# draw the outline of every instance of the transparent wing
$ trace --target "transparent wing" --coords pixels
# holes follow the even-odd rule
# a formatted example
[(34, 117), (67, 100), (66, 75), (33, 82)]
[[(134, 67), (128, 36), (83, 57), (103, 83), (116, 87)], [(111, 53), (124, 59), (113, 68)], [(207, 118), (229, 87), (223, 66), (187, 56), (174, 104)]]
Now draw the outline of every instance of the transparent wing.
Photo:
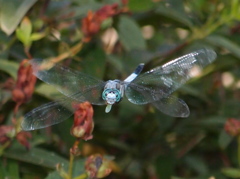
[[(63, 121), (72, 115), (74, 111), (73, 107), (72, 109), (73, 104), (76, 104), (80, 102), (89, 101), (86, 99), (92, 99), (93, 102), (98, 101), (98, 105), (102, 99), (97, 99), (101, 97), (101, 93), (104, 86), (101, 84), (97, 84), (99, 85), (92, 86), (87, 90), (80, 92), (74, 94), (69, 97), (67, 97), (61, 98), (56, 101), (45, 104), (42, 105), (34, 109), (25, 115), (22, 124), (22, 129), (26, 131), (38, 129), (43, 128), (59, 123)], [(74, 99), (78, 99), (79, 100), (74, 100)], [(103, 104), (105, 103), (100, 103)]]
[(58, 101), (48, 103), (40, 106), (27, 113), (24, 117), (24, 119), (21, 125), (21, 126), (24, 131), (28, 131), (47, 127), (61, 122), (65, 120), (70, 117), (73, 113), (74, 112), (71, 108), (71, 107), (73, 100), (70, 98), (65, 97)]
[(173, 92), (181, 86), (188, 80), (192, 77), (196, 76), (197, 73), (200, 73), (203, 68), (214, 61), (216, 57), (216, 53), (212, 50), (208, 49), (203, 49), (197, 51), (178, 58), (165, 64), (165, 65), (155, 68), (141, 75), (127, 85), (126, 91), (126, 95), (129, 101), (135, 104), (144, 104), (149, 103), (160, 100), (162, 98), (167, 97)]
[(126, 96), (129, 101), (135, 104), (139, 104), (140, 105), (149, 103), (160, 100), (163, 97), (167, 95), (165, 94), (164, 94), (163, 90), (160, 89), (156, 90), (152, 88), (143, 85), (139, 85), (135, 83), (129, 83), (131, 84), (127, 84), (127, 87), (125, 93)]
[(134, 84), (130, 86), (131, 90), (126, 90), (126, 95), (129, 101), (135, 104), (145, 104), (150, 103), (154, 105), (157, 109), (166, 114), (175, 117), (188, 117), (190, 113), (189, 109), (186, 103), (182, 100), (171, 95), (166, 96), (162, 90), (154, 91), (152, 89), (139, 85)]
[(94, 105), (105, 105), (106, 103), (102, 98), (102, 93), (104, 89), (105, 83), (99, 83), (101, 84), (93, 85), (84, 90), (80, 90), (80, 92), (78, 92), (70, 96), (69, 97), (77, 101), (82, 102), (88, 101), (89, 102)]
[(177, 117), (188, 117), (190, 113), (189, 109), (186, 103), (182, 100), (173, 96), (169, 96), (167, 97), (162, 98), (158, 101), (156, 101), (152, 103), (157, 109), (166, 114), (170, 116)]
[[(88, 101), (93, 104), (97, 105), (101, 105), (105, 104), (101, 97), (101, 94), (105, 84), (105, 82), (101, 81), (83, 73), (76, 71), (60, 65), (57, 65), (51, 62), (40, 59), (34, 59), (30, 61), (30, 62), (33, 68), (33, 72), (35, 76), (36, 76), (43, 81), (49, 84), (55, 86), (58, 91), (67, 96), (79, 101)], [(72, 95), (76, 93), (77, 93), (77, 91), (79, 95)], [(81, 96), (81, 99), (78, 99), (79, 96)], [(82, 95), (84, 92), (85, 96)]]

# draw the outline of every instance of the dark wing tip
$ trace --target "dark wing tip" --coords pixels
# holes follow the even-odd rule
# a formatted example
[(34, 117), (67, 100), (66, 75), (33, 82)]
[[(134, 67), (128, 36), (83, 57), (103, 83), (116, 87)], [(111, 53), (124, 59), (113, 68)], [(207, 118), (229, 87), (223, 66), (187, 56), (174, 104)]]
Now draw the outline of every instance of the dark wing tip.
[(140, 74), (143, 69), (145, 64), (144, 63), (140, 63), (135, 70), (134, 73), (138, 75), (139, 74)]

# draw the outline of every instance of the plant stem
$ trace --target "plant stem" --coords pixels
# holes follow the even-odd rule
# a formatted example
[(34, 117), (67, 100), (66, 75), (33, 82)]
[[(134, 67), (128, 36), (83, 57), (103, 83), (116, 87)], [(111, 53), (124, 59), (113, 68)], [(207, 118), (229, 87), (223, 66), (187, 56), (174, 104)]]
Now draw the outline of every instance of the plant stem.
[(0, 146), (0, 155), (1, 157), (5, 149), (9, 146), (10, 146), (11, 142), (12, 141), (9, 141)]
[(70, 149), (70, 157), (69, 162), (68, 175), (68, 179), (72, 179), (73, 167), (74, 157), (78, 156), (80, 154), (79, 151), (78, 146), (80, 141), (79, 137), (74, 143), (73, 147)]
[(24, 50), (25, 54), (26, 54), (28, 59), (32, 59), (32, 54), (31, 56), (29, 49), (30, 51), (30, 47), (25, 47)]
[(69, 49), (69, 51), (63, 53), (56, 57), (49, 58), (53, 63), (57, 63), (61, 61), (66, 58), (76, 55), (81, 49), (83, 45), (83, 42), (80, 42), (74, 46), (73, 47)]
[(86, 179), (88, 177), (87, 173), (85, 173), (81, 174), (81, 175), (74, 178), (75, 179)]
[(240, 136), (237, 137), (238, 143), (238, 162), (240, 168)]
[(41, 65), (40, 69), (42, 70), (49, 69), (54, 65), (57, 63), (58, 63), (63, 60), (69, 57), (71, 57), (77, 54), (81, 49), (83, 45), (83, 42), (80, 42), (74, 46), (68, 50), (68, 51), (61, 54), (55, 57), (51, 57), (47, 59), (50, 60), (46, 63), (41, 64)]
[(69, 179), (72, 179), (73, 166), (74, 156), (70, 151), (70, 157), (69, 164), (68, 173)]

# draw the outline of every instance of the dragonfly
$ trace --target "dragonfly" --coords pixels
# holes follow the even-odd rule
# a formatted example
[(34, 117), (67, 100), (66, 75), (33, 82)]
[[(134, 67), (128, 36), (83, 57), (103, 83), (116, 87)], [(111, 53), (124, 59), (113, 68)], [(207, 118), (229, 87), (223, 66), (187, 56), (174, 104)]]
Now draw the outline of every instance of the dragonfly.
[(55, 101), (41, 105), (26, 114), (21, 125), (23, 130), (28, 131), (47, 127), (59, 123), (68, 118), (74, 113), (74, 109), (70, 108), (73, 103), (78, 103), (87, 101), (94, 105), (106, 105), (105, 112), (110, 112), (112, 105), (120, 103), (124, 96), (132, 103), (138, 105), (151, 104), (157, 108), (161, 112), (174, 117), (188, 117), (190, 113), (188, 106), (184, 101), (171, 94), (188, 81), (190, 78), (195, 77), (197, 72), (201, 72), (203, 68), (212, 63), (217, 57), (216, 53), (211, 49), (201, 49), (175, 59), (161, 66), (159, 66), (141, 74), (144, 67), (143, 63), (139, 64), (135, 70), (124, 80), (113, 80), (103, 81), (86, 74), (58, 64), (51, 63), (41, 59), (33, 59), (29, 62), (32, 66), (34, 75), (45, 83), (52, 85), (61, 93), (66, 96)]

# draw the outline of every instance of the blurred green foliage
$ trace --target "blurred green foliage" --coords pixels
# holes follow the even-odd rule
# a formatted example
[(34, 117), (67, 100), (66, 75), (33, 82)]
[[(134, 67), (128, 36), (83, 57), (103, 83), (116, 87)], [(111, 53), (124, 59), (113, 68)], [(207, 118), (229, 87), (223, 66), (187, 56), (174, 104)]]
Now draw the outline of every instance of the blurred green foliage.
[[(161, 113), (150, 105), (138, 106), (124, 100), (113, 108), (109, 114), (104, 113), (105, 107), (94, 106), (94, 115), (95, 127), (93, 133), (93, 139), (86, 142), (81, 142), (81, 149), (84, 155), (98, 153), (114, 157), (113, 172), (106, 178), (144, 178), (179, 179), (192, 178), (199, 179), (240, 178), (239, 141), (227, 134), (224, 129), (224, 124), (228, 118), (240, 119), (240, 0), (234, 0), (151, 0), (130, 0), (126, 6), (129, 11), (106, 19), (101, 25), (100, 30), (89, 42), (83, 44), (80, 50), (65, 57), (63, 63), (75, 69), (104, 80), (113, 79), (123, 79), (128, 76), (139, 63), (146, 63), (145, 71), (170, 60), (197, 49), (206, 48), (213, 48), (218, 54), (217, 59), (212, 65), (208, 66), (200, 77), (192, 79), (175, 93), (189, 105), (191, 115), (184, 119), (172, 118)], [(10, 78), (16, 80), (18, 67), (21, 61), (26, 58), (55, 58), (72, 50), (72, 47), (82, 41), (84, 35), (81, 29), (81, 21), (89, 11), (95, 12), (102, 7), (115, 3), (122, 4), (121, 0), (24, 0), (20, 1), (10, 0), (0, 0), (0, 93), (0, 126), (11, 125), (15, 103), (11, 99), (11, 89), (6, 89), (6, 81)], [(72, 118), (50, 128), (32, 131), (31, 147), (28, 151), (11, 137), (11, 145), (0, 144), (0, 178), (23, 179), (43, 178), (52, 179), (61, 178), (55, 168), (56, 163), (68, 165), (69, 150), (73, 144), (75, 139), (70, 134)], [(32, 100), (21, 106), (16, 116), (17, 120), (21, 120), (24, 114), (35, 107), (55, 99), (60, 94), (52, 87), (38, 80)], [(84, 169), (84, 156), (75, 161), (73, 176), (79, 175)]]

